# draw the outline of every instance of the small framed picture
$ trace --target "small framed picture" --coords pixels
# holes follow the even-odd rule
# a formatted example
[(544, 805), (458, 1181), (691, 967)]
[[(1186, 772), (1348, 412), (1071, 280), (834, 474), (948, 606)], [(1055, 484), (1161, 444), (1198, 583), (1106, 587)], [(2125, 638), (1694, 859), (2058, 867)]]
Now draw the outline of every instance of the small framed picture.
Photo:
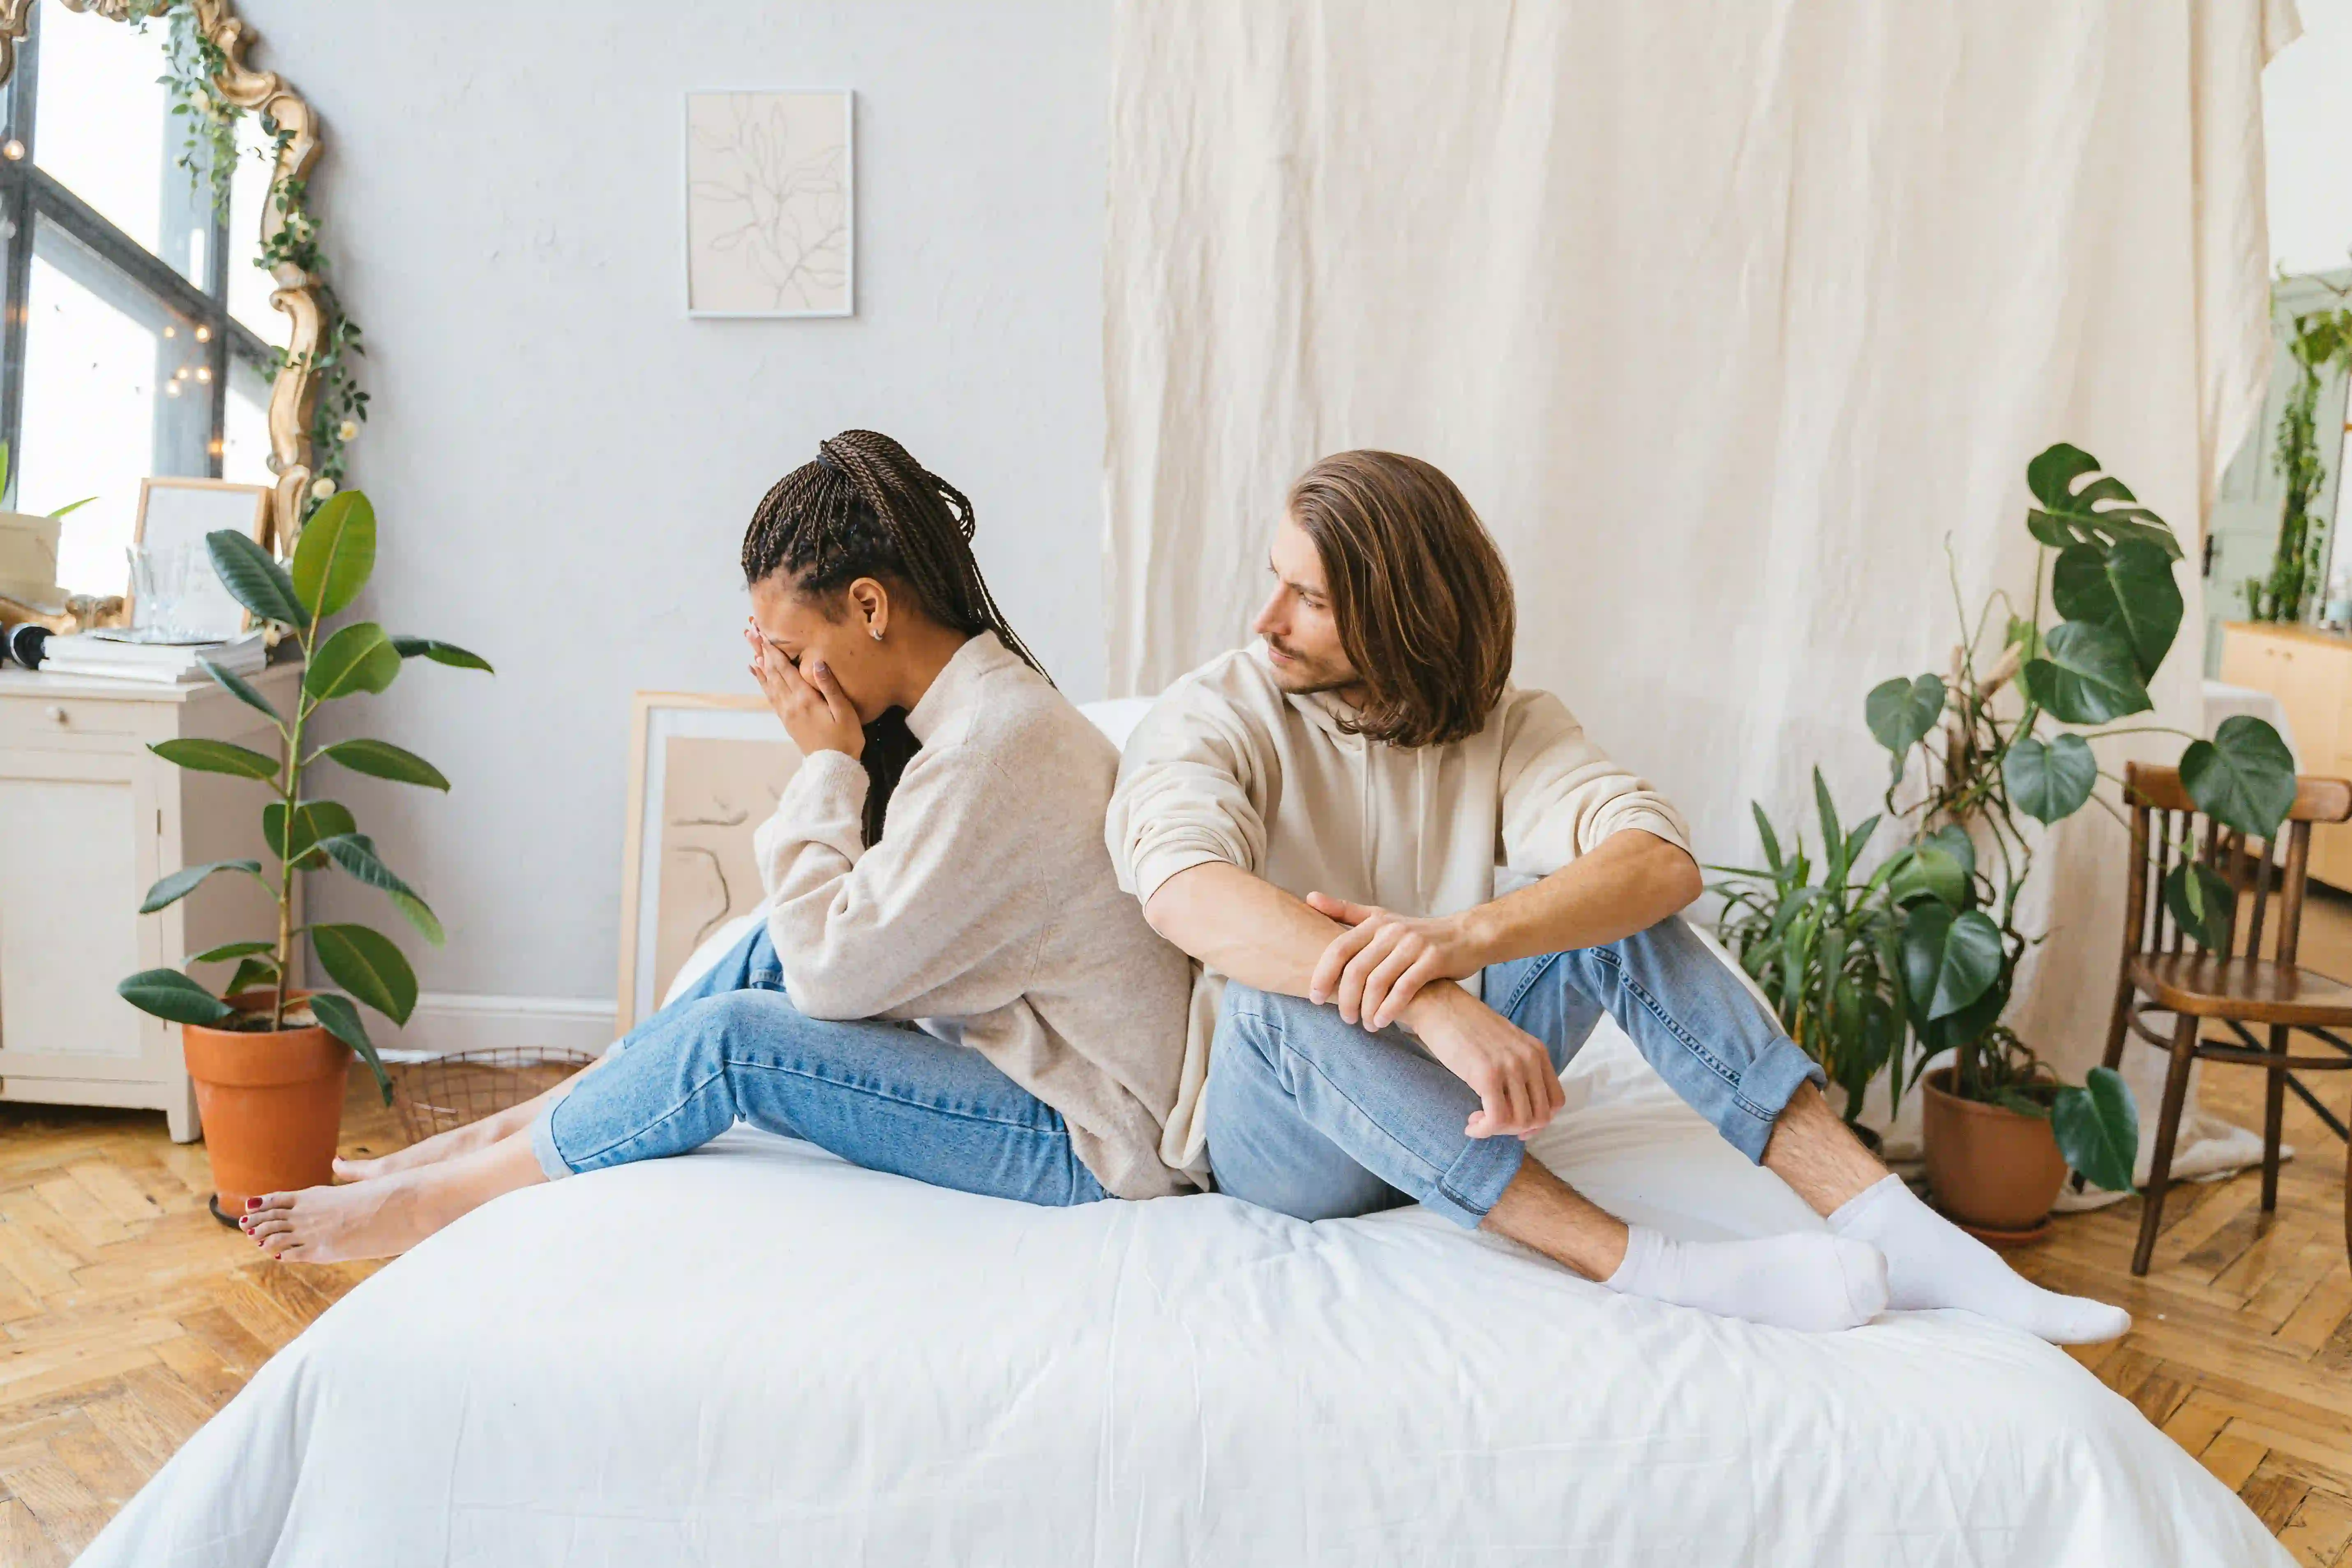
[(845, 317), (854, 314), (854, 94), (848, 89), (692, 90), (685, 95), (685, 223), (688, 315), (699, 318)]
[(617, 1021), (624, 1032), (653, 1015), (685, 961), (719, 927), (761, 905), (764, 893), (751, 846), (753, 834), (771, 815), (802, 756), (761, 697), (639, 691), (634, 702), (624, 867)]
[[(137, 563), (124, 608), (131, 626), (149, 627), (180, 641), (226, 640), (252, 628), (253, 617), (230, 594), (213, 568), (206, 535), (227, 529), (247, 534), (268, 547), (271, 491), (268, 487), (202, 479), (152, 478), (143, 480), (132, 535)], [(142, 598), (151, 595), (146, 617), (141, 615)]]

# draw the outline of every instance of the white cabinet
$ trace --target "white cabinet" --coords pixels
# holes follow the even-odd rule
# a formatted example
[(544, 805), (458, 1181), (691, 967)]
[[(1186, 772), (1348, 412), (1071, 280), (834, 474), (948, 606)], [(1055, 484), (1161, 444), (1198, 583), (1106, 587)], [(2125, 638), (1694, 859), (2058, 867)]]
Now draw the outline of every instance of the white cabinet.
[[(201, 1134), (175, 1026), (138, 1012), (114, 994), (118, 980), (142, 968), (184, 967), (189, 955), (236, 939), (274, 937), (277, 923), (271, 896), (252, 878), (215, 876), (190, 897), (154, 916), (136, 912), (148, 887), (184, 864), (247, 857), (275, 865), (263, 849), (259, 817), (269, 786), (226, 775), (184, 772), (150, 752), (149, 743), (174, 737), (223, 738), (275, 755), (278, 738), (266, 719), (215, 686), (147, 687), (9, 669), (0, 670), (0, 1100), (163, 1109), (174, 1141), (192, 1142)], [(275, 666), (254, 681), (282, 713), (293, 710), (300, 666)], [(222, 963), (198, 976), (217, 986), (232, 966)]]

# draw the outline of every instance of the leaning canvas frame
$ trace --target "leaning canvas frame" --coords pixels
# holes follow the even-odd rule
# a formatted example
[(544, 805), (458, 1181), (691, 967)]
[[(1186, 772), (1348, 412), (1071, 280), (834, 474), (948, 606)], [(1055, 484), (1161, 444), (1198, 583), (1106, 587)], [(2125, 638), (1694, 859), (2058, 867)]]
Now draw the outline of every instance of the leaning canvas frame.
[[(664, 926), (663, 851), (669, 825), (667, 811), (676, 785), (691, 786), (694, 781), (672, 780), (667, 764), (670, 741), (682, 738), (747, 742), (777, 748), (784, 777), (798, 765), (799, 755), (764, 700), (756, 695), (645, 692), (635, 694), (631, 733), (628, 802), (625, 839), (616, 1019), (625, 1033), (657, 1010), (667, 979), (658, 967), (660, 938)], [(710, 828), (746, 844), (766, 813), (757, 810), (737, 826)], [(755, 885), (743, 890), (723, 918), (730, 918), (756, 906), (761, 891)]]
[[(160, 522), (172, 537), (155, 542), (152, 547), (163, 548), (198, 542), (208, 532), (226, 528), (247, 533), (267, 549), (270, 536), (272, 489), (265, 486), (195, 478), (151, 478), (143, 479), (131, 538), (136, 544), (150, 545), (150, 528)], [(222, 620), (216, 634), (224, 639), (251, 629), (256, 620), (222, 585), (219, 594)], [(123, 609), (124, 625), (136, 625), (135, 594), (127, 584)]]
[[(846, 89), (698, 89), (687, 91), (683, 99), (681, 204), (684, 286), (688, 316), (697, 319), (793, 319), (848, 317), (855, 314), (856, 242), (855, 92)], [(706, 290), (711, 297), (698, 298), (696, 279), (698, 247), (710, 247), (722, 236), (697, 230), (698, 102), (720, 100), (837, 100), (839, 116), (840, 282), (837, 300), (829, 289), (817, 302), (796, 305), (780, 303), (763, 304), (743, 298), (739, 290)], [(784, 184), (793, 168), (772, 171), (768, 177), (778, 184), (776, 208), (780, 217), (768, 232), (772, 240), (790, 204), (798, 199), (803, 207), (822, 199), (814, 193), (792, 194)], [(706, 177), (713, 173), (711, 150), (705, 148), (702, 167)], [(707, 225), (710, 209), (703, 208)]]

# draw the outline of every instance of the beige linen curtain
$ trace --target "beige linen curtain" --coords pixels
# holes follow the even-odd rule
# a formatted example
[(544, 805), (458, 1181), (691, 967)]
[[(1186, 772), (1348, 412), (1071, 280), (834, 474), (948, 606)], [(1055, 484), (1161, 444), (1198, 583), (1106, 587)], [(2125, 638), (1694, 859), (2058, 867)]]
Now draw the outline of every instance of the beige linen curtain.
[[(1990, 587), (2026, 581), (2024, 462), (2053, 439), (2085, 446), (2177, 527), (2191, 555), (2214, 479), (2259, 405), (2268, 349), (2259, 70), (2295, 27), (2288, 0), (1120, 0), (1116, 26), (1106, 293), (1110, 692), (1144, 693), (1244, 637), (1285, 482), (1325, 451), (1379, 445), (1429, 458), (1458, 479), (1507, 552), (1522, 604), (1517, 679), (1559, 690), (1612, 752), (1656, 780), (1690, 815), (1706, 860), (1752, 861), (1751, 798), (1788, 823), (1819, 763), (1850, 817), (1876, 808), (1886, 763), (1862, 722), (1864, 692), (1886, 676), (1945, 669), (1956, 630), (1947, 551), (1971, 613)], [(2095, 809), (2067, 825), (2042, 858), (2037, 913), (2053, 929), (2020, 1016), (2027, 1036), (2069, 1072), (2095, 1061), (2119, 938), (2124, 836)], [(2198, 650), (2183, 645), (2158, 683), (2160, 720), (2198, 723)], [(2169, 760), (2180, 742), (2157, 736), (2130, 753)]]

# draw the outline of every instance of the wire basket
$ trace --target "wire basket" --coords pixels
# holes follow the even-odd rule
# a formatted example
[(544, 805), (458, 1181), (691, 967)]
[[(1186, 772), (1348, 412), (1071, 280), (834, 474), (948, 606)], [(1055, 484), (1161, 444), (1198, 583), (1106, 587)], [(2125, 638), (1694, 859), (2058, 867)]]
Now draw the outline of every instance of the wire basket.
[(405, 1138), (412, 1143), (473, 1122), (531, 1099), (598, 1059), (593, 1053), (552, 1048), (502, 1048), (463, 1052), (407, 1063), (386, 1063), (394, 1089), (394, 1108)]

